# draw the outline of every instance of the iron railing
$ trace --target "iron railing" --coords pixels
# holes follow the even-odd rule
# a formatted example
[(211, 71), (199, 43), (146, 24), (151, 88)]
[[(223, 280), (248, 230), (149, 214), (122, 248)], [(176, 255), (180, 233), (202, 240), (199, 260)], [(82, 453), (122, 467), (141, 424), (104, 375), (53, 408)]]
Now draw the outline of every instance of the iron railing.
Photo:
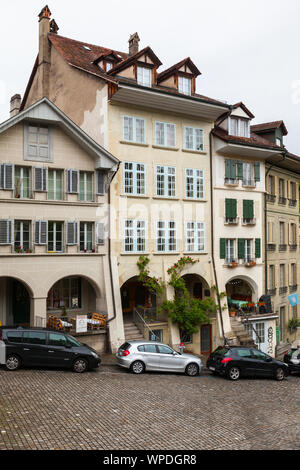
[(144, 335), (145, 326), (151, 334), (151, 338), (156, 338), (153, 340), (157, 341), (161, 340), (160, 339), (153, 331), (146, 322), (142, 315), (139, 312), (137, 308), (136, 307), (133, 311), (133, 321), (142, 334)]

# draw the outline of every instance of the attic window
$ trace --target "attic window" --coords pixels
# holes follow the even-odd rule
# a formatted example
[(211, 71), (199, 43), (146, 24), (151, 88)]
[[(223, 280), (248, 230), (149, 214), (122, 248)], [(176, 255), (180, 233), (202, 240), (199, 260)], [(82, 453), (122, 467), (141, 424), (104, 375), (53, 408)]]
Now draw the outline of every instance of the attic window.
[(87, 46), (84, 45), (83, 48), (88, 51), (91, 51), (91, 49)]
[(187, 95), (191, 95), (191, 80), (192, 79), (181, 76), (179, 76), (178, 79), (178, 90), (179, 92)]
[(250, 131), (249, 120), (231, 116), (229, 118), (228, 127), (228, 131), (229, 135), (230, 135), (249, 138), (250, 136)]
[(151, 87), (152, 83), (151, 78), (151, 70), (150, 68), (142, 67), (138, 67), (137, 70), (137, 83), (140, 85), (144, 86)]
[(113, 68), (113, 63), (109, 61), (106, 61), (106, 72), (107, 72)]

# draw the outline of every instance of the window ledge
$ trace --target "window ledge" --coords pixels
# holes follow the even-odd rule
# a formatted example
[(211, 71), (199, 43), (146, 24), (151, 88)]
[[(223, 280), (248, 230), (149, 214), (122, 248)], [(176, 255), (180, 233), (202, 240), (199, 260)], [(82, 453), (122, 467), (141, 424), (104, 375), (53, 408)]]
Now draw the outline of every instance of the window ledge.
[(207, 199), (189, 198), (186, 197), (182, 199), (185, 201), (198, 202), (202, 202), (204, 203), (209, 201)]
[(169, 150), (173, 151), (177, 151), (180, 149), (177, 147), (162, 146), (158, 145), (152, 145), (152, 148), (158, 149)]
[(160, 196), (155, 195), (154, 197), (153, 195), (153, 199), (161, 199), (168, 200), (179, 201), (180, 199), (176, 197)]
[(137, 198), (149, 199), (150, 197), (150, 196), (139, 194), (141, 195), (135, 194), (130, 194), (124, 193), (120, 195), (122, 197)]
[(182, 254), (184, 255), (189, 255), (187, 256), (196, 255), (208, 255), (208, 252), (206, 251), (187, 251)]
[(142, 252), (121, 252), (120, 255), (123, 256), (141, 256), (150, 255), (150, 253), (148, 252), (144, 252), (140, 251)]
[(143, 147), (149, 147), (149, 144), (137, 142), (122, 140), (120, 140), (119, 143), (124, 144), (136, 146)]
[(164, 251), (160, 252), (157, 252), (151, 253), (155, 256), (173, 255), (177, 255), (176, 256), (180, 255), (180, 252), (171, 252)]
[(191, 149), (187, 149), (184, 148), (183, 147), (182, 152), (191, 153), (203, 155), (207, 155), (207, 152), (203, 151), (199, 151)]

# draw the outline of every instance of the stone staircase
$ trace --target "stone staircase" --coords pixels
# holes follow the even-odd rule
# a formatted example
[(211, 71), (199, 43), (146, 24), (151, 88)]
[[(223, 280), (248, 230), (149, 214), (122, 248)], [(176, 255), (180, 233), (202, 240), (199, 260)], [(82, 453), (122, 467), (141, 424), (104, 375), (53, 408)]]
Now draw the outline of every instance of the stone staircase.
[(127, 322), (125, 323), (124, 324), (124, 329), (125, 339), (126, 341), (131, 340), (143, 340), (144, 338), (140, 331), (137, 327), (133, 322)]
[(244, 326), (242, 322), (233, 317), (230, 318), (231, 326), (232, 330), (237, 339), (238, 343), (239, 346), (257, 347), (252, 337), (249, 336), (248, 332)]

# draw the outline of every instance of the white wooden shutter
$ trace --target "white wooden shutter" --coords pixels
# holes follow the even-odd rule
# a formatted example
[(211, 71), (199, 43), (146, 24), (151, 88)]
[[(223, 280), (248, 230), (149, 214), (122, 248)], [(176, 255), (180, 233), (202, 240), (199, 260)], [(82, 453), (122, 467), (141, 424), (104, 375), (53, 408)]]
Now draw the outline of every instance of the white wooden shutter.
[(11, 244), (12, 242), (12, 221), (10, 220), (0, 220), (0, 244), (3, 245)]
[(97, 223), (97, 244), (102, 245), (104, 245), (105, 241), (105, 224), (103, 223)]
[(78, 242), (78, 223), (76, 222), (67, 222), (66, 225), (66, 244), (69, 245), (76, 245)]
[(37, 191), (46, 191), (47, 189), (47, 170), (46, 168), (36, 167), (34, 169), (34, 190)]
[(67, 172), (67, 189), (68, 193), (78, 193), (79, 179), (79, 171), (77, 170), (68, 169)]
[(47, 244), (48, 234), (48, 222), (46, 221), (35, 221), (35, 244), (38, 245), (45, 245)]

